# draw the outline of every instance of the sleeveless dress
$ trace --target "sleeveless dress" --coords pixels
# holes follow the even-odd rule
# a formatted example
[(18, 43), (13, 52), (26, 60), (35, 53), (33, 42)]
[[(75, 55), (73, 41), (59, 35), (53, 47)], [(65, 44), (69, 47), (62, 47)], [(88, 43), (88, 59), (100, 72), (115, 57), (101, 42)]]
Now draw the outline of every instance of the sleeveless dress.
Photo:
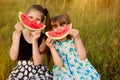
[[(13, 70), (9, 76), (7, 80), (53, 80), (53, 76), (52, 72), (48, 71), (50, 70), (45, 65), (41, 64), (39, 66), (35, 66), (33, 62), (33, 61), (30, 60), (32, 56), (32, 44), (27, 43), (24, 38), (23, 35), (24, 34), (21, 34), (20, 41), (19, 51), (18, 58), (18, 63), (17, 65)], [(43, 36), (41, 36), (38, 40), (38, 44), (40, 47), (40, 45), (42, 41)]]
[(74, 39), (74, 38), (70, 40), (66, 39), (66, 40), (61, 42), (55, 41), (54, 40), (53, 44), (55, 48), (59, 54), (63, 62), (63, 66), (64, 67), (60, 68), (55, 65), (54, 64), (53, 71), (53, 80), (100, 80), (99, 74), (98, 73), (95, 69), (90, 63), (87, 58), (84, 60), (80, 60), (79, 56), (78, 58), (77, 50), (75, 48), (74, 43), (75, 45)]

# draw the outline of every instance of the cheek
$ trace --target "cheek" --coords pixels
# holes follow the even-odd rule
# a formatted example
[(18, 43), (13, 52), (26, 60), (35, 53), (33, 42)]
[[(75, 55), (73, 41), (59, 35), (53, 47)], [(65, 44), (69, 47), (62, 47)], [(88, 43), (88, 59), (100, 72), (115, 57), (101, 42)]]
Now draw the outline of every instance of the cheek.
[(52, 30), (56, 29), (56, 27), (52, 26)]
[(57, 28), (53, 28), (51, 29), (55, 31), (56, 29)]
[(42, 22), (39, 20), (37, 20), (36, 23), (39, 24)]
[(52, 28), (53, 31), (57, 32), (57, 28)]

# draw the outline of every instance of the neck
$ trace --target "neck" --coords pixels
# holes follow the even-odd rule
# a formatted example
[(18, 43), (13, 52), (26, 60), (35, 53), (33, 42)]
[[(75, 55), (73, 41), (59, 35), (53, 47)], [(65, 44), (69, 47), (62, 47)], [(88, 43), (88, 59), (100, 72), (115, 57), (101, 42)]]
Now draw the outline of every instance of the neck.
[(24, 35), (25, 40), (29, 43), (33, 42), (32, 41), (33, 35), (32, 37), (32, 32), (30, 30), (26, 29), (25, 29), (23, 33)]
[(26, 29), (25, 28), (25, 32), (30, 36), (32, 35), (32, 32), (30, 30)]

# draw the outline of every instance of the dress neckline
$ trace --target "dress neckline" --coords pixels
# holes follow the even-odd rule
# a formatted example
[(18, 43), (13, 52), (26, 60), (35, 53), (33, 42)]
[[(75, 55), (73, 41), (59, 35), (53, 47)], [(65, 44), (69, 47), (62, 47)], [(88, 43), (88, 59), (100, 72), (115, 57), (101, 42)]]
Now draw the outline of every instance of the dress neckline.
[(32, 45), (32, 43), (27, 42), (25, 38), (24, 37), (23, 33), (22, 31), (21, 35), (24, 41), (28, 44)]

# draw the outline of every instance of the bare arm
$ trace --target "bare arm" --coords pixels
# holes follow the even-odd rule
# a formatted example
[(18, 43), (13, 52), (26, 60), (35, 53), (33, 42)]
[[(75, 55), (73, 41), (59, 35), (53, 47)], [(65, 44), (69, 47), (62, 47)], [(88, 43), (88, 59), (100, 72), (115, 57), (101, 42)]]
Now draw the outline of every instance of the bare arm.
[(46, 40), (46, 45), (49, 47), (53, 58), (54, 64), (60, 68), (63, 66), (63, 63), (58, 53), (52, 44), (53, 42), (53, 40), (49, 38)]
[(15, 25), (15, 29), (17, 29), (13, 32), (12, 39), (12, 44), (10, 48), (10, 52), (9, 52), (11, 60), (15, 61), (17, 59), (18, 55), (19, 48), (20, 38), (21, 33), (23, 28), (22, 27), (20, 22), (19, 22)]
[(86, 58), (86, 52), (82, 42), (79, 35), (79, 31), (75, 29), (72, 29), (70, 33), (72, 36), (73, 34), (73, 36), (75, 39), (75, 46), (76, 48), (80, 59), (83, 60)]
[(45, 46), (45, 41), (43, 39), (41, 44), (39, 48), (38, 43), (38, 37), (40, 36), (40, 32), (39, 31), (33, 32), (34, 39), (33, 40), (32, 46), (33, 50), (32, 49), (33, 56), (33, 60), (35, 65), (37, 66), (42, 63), (42, 62), (44, 55), (45, 54), (41, 53), (43, 49), (44, 52)]

